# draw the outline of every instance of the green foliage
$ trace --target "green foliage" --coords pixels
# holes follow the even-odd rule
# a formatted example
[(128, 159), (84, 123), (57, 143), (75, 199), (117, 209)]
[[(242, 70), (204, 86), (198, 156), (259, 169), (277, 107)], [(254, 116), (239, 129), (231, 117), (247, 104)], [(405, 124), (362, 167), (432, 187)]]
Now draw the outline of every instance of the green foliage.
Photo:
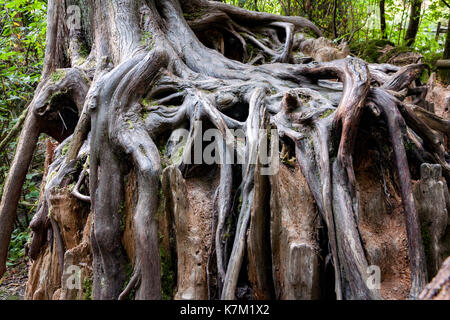
[(93, 300), (93, 281), (91, 278), (87, 277), (86, 276), (83, 280), (83, 299), (86, 300)]
[(9, 247), (9, 251), (8, 255), (7, 266), (10, 266), (15, 264), (21, 259), (24, 257), (24, 247), (28, 240), (29, 236), (29, 230), (23, 231), (22, 233), (19, 229), (15, 229), (13, 233), (11, 239), (11, 241)]
[[(308, 1), (280, 0), (226, 0), (227, 3), (247, 9), (284, 15), (301, 16), (308, 18), (321, 29), (326, 37), (334, 39), (336, 43), (346, 41), (351, 43), (351, 51), (370, 62), (376, 62), (380, 54), (379, 50), (382, 44), (391, 44), (404, 50), (412, 50), (404, 47), (404, 39), (409, 20), (410, 7), (411, 1), (407, 0), (385, 0), (385, 11), (386, 29), (384, 35), (385, 40), (381, 31), (379, 0), (339, 0), (335, 1), (323, 0)], [(421, 53), (424, 57), (424, 62), (433, 65), (442, 55), (446, 35), (442, 32), (436, 40), (436, 31), (438, 22), (447, 27), (450, 11), (441, 0), (429, 0), (423, 2), (418, 33), (412, 49)]]
[[(0, 118), (0, 142), (16, 123), (25, 105), (32, 100), (34, 90), (39, 80), (43, 62), (46, 25), (46, 1), (34, 0), (0, 0), (0, 14), (1, 18), (0, 25)], [(17, 142), (14, 139), (0, 155), (0, 189), (2, 189)]]
[[(0, 126), (0, 140), (1, 142), (16, 124), (25, 107), (31, 100), (40, 77), (45, 49), (46, 17), (47, 1), (37, 0), (0, 0)], [(23, 195), (19, 203), (16, 226), (12, 236), (7, 265), (13, 265), (24, 256), (24, 246), (27, 241), (29, 232), (27, 228), (32, 213), (35, 209), (39, 194), (39, 186), (42, 175), (42, 167), (43, 157), (41, 152), (42, 144), (40, 143), (29, 172), (26, 178), (23, 188)], [(9, 143), (6, 148), (0, 151), (0, 197), (2, 192), (8, 171), (12, 160), (17, 142), (14, 138)]]
[(40, 190), (38, 188), (36, 181), (36, 179), (40, 181), (41, 177), (41, 173), (36, 171), (26, 175), (26, 178), (23, 189), (27, 191), (24, 197), (27, 202), (37, 202), (38, 199), (40, 194)]
[(161, 278), (162, 300), (172, 300), (174, 296), (175, 284), (176, 286), (175, 280), (175, 276), (173, 270), (172, 260), (169, 253), (165, 253), (163, 248), (160, 245), (161, 268)]
[(46, 1), (16, 0), (12, 1), (4, 0), (0, 0), (1, 31), (0, 44), (0, 79), (1, 83), (0, 90), (0, 121), (4, 121), (15, 117), (31, 99), (36, 85), (39, 80), (43, 61), (46, 26)]
[(248, 0), (226, 0), (222, 2), (224, 2), (249, 10), (265, 12), (277, 14), (282, 14), (282, 8), (279, 0), (264, 0), (260, 1)]

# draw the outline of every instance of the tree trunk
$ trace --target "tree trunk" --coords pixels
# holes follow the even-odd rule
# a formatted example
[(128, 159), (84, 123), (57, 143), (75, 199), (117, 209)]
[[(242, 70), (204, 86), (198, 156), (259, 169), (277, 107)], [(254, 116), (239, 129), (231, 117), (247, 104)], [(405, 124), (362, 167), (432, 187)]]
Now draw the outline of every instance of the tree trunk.
[(407, 46), (411, 46), (414, 42), (419, 28), (420, 21), (420, 17), (422, 2), (422, 0), (412, 0), (410, 6), (410, 17), (408, 25), (405, 36), (405, 43)]
[[(450, 17), (449, 20), (448, 27), (447, 29), (446, 38), (443, 55), (443, 60), (449, 60), (450, 58)], [(448, 85), (450, 84), (450, 70), (448, 70), (448, 68), (443, 69), (445, 70), (440, 70), (439, 75), (443, 82)]]
[[(28, 254), (35, 260), (27, 292), (27, 298), (68, 298), (83, 295), (71, 292), (67, 280), (78, 266), (85, 296), (97, 299), (127, 299), (194, 298), (198, 299), (307, 298), (367, 299), (391, 298), (416, 298), (426, 284), (427, 272), (418, 210), (414, 200), (411, 176), (424, 160), (441, 165), (445, 179), (450, 177), (447, 155), (435, 133), (402, 101), (408, 96), (418, 99), (419, 93), (409, 89), (411, 82), (417, 82), (425, 66), (421, 64), (403, 67), (369, 64), (355, 57), (307, 63), (297, 55), (309, 40), (296, 34), (307, 28), (320, 37), (322, 32), (306, 18), (248, 11), (216, 1), (141, 0), (111, 1), (70, 0), (49, 2), (47, 48), (43, 77), (31, 104), (0, 204), (0, 275), (4, 274), (7, 251), (23, 181), (39, 134), (43, 132), (60, 142), (48, 169), (38, 209), (31, 223), (32, 235)], [(387, 278), (374, 285), (370, 270), (375, 264)], [(393, 292), (391, 281), (401, 281), (403, 290)], [(38, 282), (49, 272), (55, 276), (44, 283)], [(374, 208), (371, 198), (381, 199)], [(336, 50), (329, 42), (324, 49)], [(389, 230), (394, 219), (396, 231)]]
[(385, 8), (385, 0), (380, 0), (379, 4), (380, 12), (380, 25), (382, 37), (382, 39), (387, 39), (386, 27)]

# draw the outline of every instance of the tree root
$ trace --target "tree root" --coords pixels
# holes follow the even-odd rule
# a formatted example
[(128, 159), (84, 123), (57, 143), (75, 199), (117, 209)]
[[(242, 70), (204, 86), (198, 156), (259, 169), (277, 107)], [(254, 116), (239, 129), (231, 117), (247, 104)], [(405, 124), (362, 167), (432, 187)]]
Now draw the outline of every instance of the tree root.
[(379, 107), (387, 121), (391, 140), (395, 156), (397, 169), (399, 177), (401, 193), (406, 215), (405, 214), (411, 269), (411, 297), (416, 299), (427, 283), (427, 272), (420, 228), (420, 224), (414, 198), (412, 191), (412, 187), (407, 158), (402, 138), (405, 134), (406, 126), (402, 117), (397, 108), (398, 104), (393, 97), (388, 94), (381, 89), (371, 89), (371, 101)]
[[(353, 165), (353, 153), (365, 106), (376, 117), (382, 115), (388, 129), (399, 177), (407, 229), (412, 278), (411, 297), (415, 298), (424, 286), (427, 277), (421, 236), (404, 144), (409, 133), (417, 145), (417, 158), (429, 158), (443, 166), (447, 180), (450, 176), (448, 156), (434, 130), (448, 134), (448, 122), (417, 106), (400, 102), (408, 97), (421, 105), (426, 87), (421, 87), (418, 78), (426, 66), (419, 64), (400, 68), (389, 65), (367, 64), (359, 59), (350, 57), (326, 63), (290, 64), (299, 44), (294, 35), (302, 28), (308, 28), (321, 36), (320, 30), (306, 19), (251, 12), (221, 3), (193, 0), (181, 3), (175, 0), (142, 2), (124, 1), (120, 3), (99, 0), (93, 5), (95, 29), (90, 32), (95, 41), (88, 59), (97, 62), (95, 69), (88, 63), (77, 65), (74, 60), (80, 57), (79, 34), (73, 30), (74, 40), (69, 43), (70, 68), (60, 61), (63, 4), (50, 1), (46, 63), (43, 80), (30, 107), (0, 205), (0, 276), (3, 271), (21, 188), (39, 135), (43, 131), (62, 143), (51, 166), (38, 210), (31, 225), (33, 232), (30, 255), (37, 257), (50, 225), (56, 238), (60, 266), (64, 264), (64, 249), (55, 220), (47, 219), (51, 190), (67, 182), (69, 174), (80, 174), (71, 195), (91, 205), (93, 224), (91, 232), (94, 278), (93, 294), (95, 299), (124, 299), (136, 288), (136, 299), (161, 299), (161, 271), (156, 213), (159, 205), (159, 179), (162, 169), (159, 146), (171, 132), (187, 128), (189, 132), (181, 158), (175, 162), (185, 179), (195, 167), (205, 163), (197, 157), (205, 151), (194, 142), (204, 134), (201, 121), (218, 130), (219, 183), (214, 193), (211, 233), (213, 245), (208, 251), (207, 279), (210, 297), (214, 291), (223, 299), (235, 299), (242, 271), (252, 210), (262, 199), (255, 194), (255, 182), (259, 176), (261, 141), (268, 138), (258, 132), (269, 124), (277, 130), (285, 150), (292, 141), (290, 160), (301, 168), (327, 229), (328, 251), (323, 253), (333, 263), (336, 299), (380, 299), (380, 293), (367, 287), (367, 260), (359, 226), (359, 197)], [(126, 258), (121, 241), (120, 219), (123, 206), (124, 178), (132, 167), (137, 173), (137, 200), (133, 214), (135, 230), (136, 257), (133, 274), (124, 291)], [(195, 34), (207, 32), (212, 27), (222, 32), (212, 44), (216, 51), (205, 47)], [(247, 143), (244, 151), (232, 134), (231, 129), (243, 129)], [(201, 6), (205, 12), (195, 19), (183, 19), (183, 12), (191, 12)], [(242, 175), (236, 175), (239, 166), (228, 162), (230, 155), (242, 160)], [(224, 57), (239, 46), (242, 53), (235, 61)], [(87, 173), (90, 197), (79, 192)], [(231, 199), (242, 196), (241, 206), (237, 211)], [(251, 63), (272, 59), (274, 63), (255, 66)], [(256, 47), (256, 55), (250, 55), (248, 41)], [(89, 155), (89, 169), (77, 167), (77, 163), (86, 163)], [(234, 235), (234, 241), (227, 240), (225, 235), (230, 230)], [(273, 159), (279, 160), (278, 150), (271, 149)], [(111, 21), (109, 32), (105, 30), (104, 21)], [(418, 87), (413, 88), (412, 81), (418, 82)], [(187, 161), (193, 155), (194, 165)], [(68, 145), (67, 154), (61, 151)]]
[(72, 195), (78, 199), (82, 201), (90, 203), (91, 201), (90, 197), (84, 195), (79, 192), (79, 187), (80, 189), (81, 184), (87, 175), (89, 174), (87, 170), (85, 169), (83, 169), (83, 170), (80, 174), (79, 178), (73, 190), (72, 191)]

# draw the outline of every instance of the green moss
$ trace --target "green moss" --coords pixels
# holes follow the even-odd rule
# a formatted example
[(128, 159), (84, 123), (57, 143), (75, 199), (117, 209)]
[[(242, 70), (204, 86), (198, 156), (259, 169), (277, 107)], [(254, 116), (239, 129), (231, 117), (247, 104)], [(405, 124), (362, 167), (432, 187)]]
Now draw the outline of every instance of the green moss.
[(52, 73), (50, 77), (52, 82), (55, 83), (61, 80), (66, 76), (67, 72), (67, 70), (63, 69), (57, 69), (56, 71)]
[(331, 109), (328, 109), (320, 115), (320, 119), (321, 119), (325, 118), (334, 113), (335, 110)]
[(182, 147), (179, 147), (173, 156), (171, 157), (172, 163), (179, 163), (181, 161), (184, 151), (184, 146), (180, 146)]
[(175, 286), (176, 285), (175, 278), (174, 267), (171, 255), (165, 252), (161, 244), (162, 236), (160, 233), (159, 237), (160, 241), (160, 247), (159, 247), (161, 262), (161, 280), (162, 300), (172, 300), (174, 296)]
[(128, 125), (129, 129), (134, 129), (134, 125), (132, 121), (131, 120), (127, 120)]
[(89, 55), (89, 51), (87, 47), (84, 42), (80, 41), (77, 41), (77, 43), (79, 47), (79, 54), (83, 57), (85, 58)]
[(404, 143), (406, 153), (407, 152), (408, 153), (413, 151), (414, 149), (414, 145), (415, 147), (414, 143), (411, 142), (411, 141), (407, 141), (409, 142)]
[(81, 56), (76, 60), (75, 64), (79, 66), (84, 64), (86, 62), (86, 58), (85, 57), (81, 57)]
[(54, 170), (50, 173), (50, 176), (49, 174), (47, 180), (48, 182), (50, 181), (56, 176), (57, 172), (58, 171)]
[(158, 105), (156, 101), (152, 99), (148, 100), (145, 97), (142, 101), (142, 103), (145, 107), (149, 107), (156, 106)]
[(150, 112), (144, 112), (142, 115), (142, 120), (145, 121), (148, 117), (150, 114)]
[(163, 216), (164, 214), (164, 208), (165, 200), (164, 200), (165, 198), (164, 193), (162, 188), (160, 186), (159, 191), (159, 195), (160, 203), (162, 204), (161, 209), (160, 211), (159, 209), (159, 214)]
[[(225, 223), (226, 225), (225, 229), (226, 231), (224, 234), (223, 239), (226, 240), (232, 236), (231, 229), (232, 231), (232, 225), (233, 219), (231, 215), (229, 216), (228, 216)], [(242, 206), (242, 196), (239, 197), (239, 202), (237, 210), (239, 213)]]
[(67, 187), (70, 193), (71, 192), (74, 190), (76, 183), (74, 182), (69, 185)]
[(375, 39), (367, 42), (360, 42), (354, 43), (350, 45), (350, 49), (352, 53), (367, 61), (371, 63), (376, 63), (382, 54), (381, 49), (388, 45), (395, 46), (392, 42), (382, 39)]
[(302, 103), (303, 104), (306, 106), (310, 106), (307, 104), (312, 101), (312, 97), (310, 95), (304, 94), (300, 92), (299, 94), (298, 92), (298, 96)]
[(195, 12), (187, 12), (183, 13), (184, 18), (189, 21), (195, 20), (201, 17), (205, 12), (206, 11), (202, 9)]
[(154, 42), (152, 34), (149, 32), (144, 32), (142, 36), (141, 43), (142, 45), (146, 46), (150, 49), (154, 46)]
[(380, 63), (385, 63), (389, 61), (392, 58), (402, 53), (412, 52), (416, 51), (413, 48), (404, 46), (399, 46), (401, 47), (396, 47), (389, 51), (380, 61)]
[(280, 159), (283, 164), (291, 166), (294, 166), (296, 160), (295, 155), (292, 155), (292, 151), (290, 147), (287, 145), (283, 144), (282, 149), (280, 155)]
[(93, 282), (91, 278), (87, 277), (85, 277), (83, 281), (83, 299), (86, 300), (93, 300)]
[(159, 148), (159, 152), (161, 156), (164, 156), (165, 154), (165, 150), (166, 146), (165, 144), (161, 144), (163, 145)]
[(144, 155), (147, 155), (145, 148), (141, 145), (139, 145), (139, 147), (141, 151)]
[(66, 143), (62, 149), (61, 153), (62, 155), (66, 155), (69, 149), (70, 145), (70, 143)]

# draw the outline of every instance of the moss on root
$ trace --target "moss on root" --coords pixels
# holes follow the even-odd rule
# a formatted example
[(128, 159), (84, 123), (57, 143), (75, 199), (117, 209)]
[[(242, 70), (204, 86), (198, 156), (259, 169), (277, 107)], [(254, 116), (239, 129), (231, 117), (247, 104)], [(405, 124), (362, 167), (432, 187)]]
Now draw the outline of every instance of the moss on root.
[(70, 145), (70, 143), (66, 143), (62, 149), (61, 152), (62, 155), (66, 155), (69, 149)]
[(205, 11), (201, 9), (195, 12), (187, 12), (183, 13), (184, 18), (189, 21), (195, 20), (203, 16), (205, 12)]
[(395, 47), (384, 55), (379, 62), (382, 63), (386, 63), (391, 59), (403, 53), (415, 52), (415, 50), (413, 48), (404, 46), (398, 46), (400, 47)]
[(83, 299), (86, 300), (93, 300), (93, 281), (91, 278), (87, 277), (86, 276), (83, 280)]
[(350, 47), (351, 52), (361, 58), (369, 62), (374, 63), (378, 62), (378, 60), (382, 55), (381, 49), (388, 45), (393, 46), (395, 45), (387, 40), (379, 39), (371, 40), (367, 42), (360, 42), (352, 44)]
[(141, 44), (149, 48), (150, 49), (152, 49), (154, 45), (153, 35), (149, 32), (144, 32), (142, 36)]
[(331, 109), (329, 109), (327, 110), (320, 115), (321, 120), (322, 119), (325, 118), (334, 113), (335, 110)]
[(53, 83), (56, 83), (63, 79), (66, 75), (67, 74), (67, 70), (61, 69), (57, 69), (56, 71), (51, 74), (50, 78)]

